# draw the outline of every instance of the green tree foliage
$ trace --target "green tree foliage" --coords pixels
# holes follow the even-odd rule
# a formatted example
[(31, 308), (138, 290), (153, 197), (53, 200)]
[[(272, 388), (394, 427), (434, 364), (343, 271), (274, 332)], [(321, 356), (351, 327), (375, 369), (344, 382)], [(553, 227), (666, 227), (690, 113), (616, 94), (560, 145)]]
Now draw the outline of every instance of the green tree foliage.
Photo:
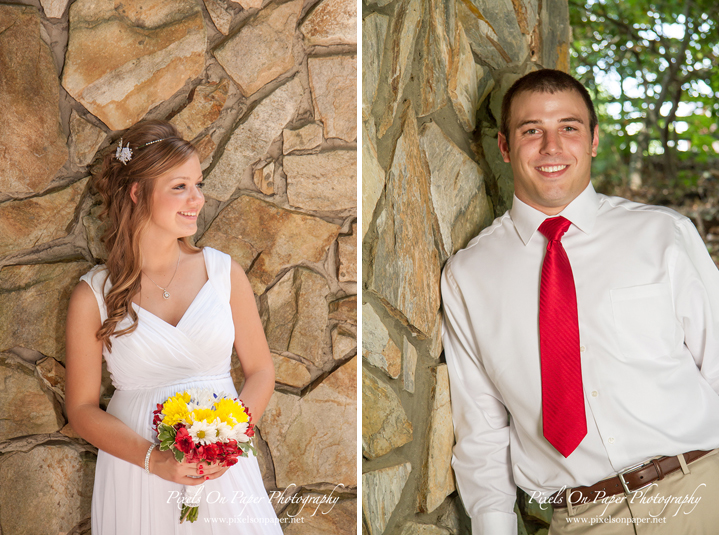
[(594, 163), (593, 176), (608, 186), (629, 186), (635, 190), (644, 187), (673, 187), (694, 185), (702, 176), (719, 169), (719, 6), (716, 0), (695, 0), (650, 2), (646, 0), (569, 0), (573, 37), (572, 54), (573, 74), (587, 86), (595, 99), (601, 127), (599, 153)]

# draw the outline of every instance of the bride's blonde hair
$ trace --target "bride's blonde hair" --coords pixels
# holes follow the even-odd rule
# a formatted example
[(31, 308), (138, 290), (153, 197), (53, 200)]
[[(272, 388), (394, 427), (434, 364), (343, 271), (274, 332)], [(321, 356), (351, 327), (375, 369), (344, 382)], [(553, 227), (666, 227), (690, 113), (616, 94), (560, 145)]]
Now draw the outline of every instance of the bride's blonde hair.
[[(138, 238), (151, 217), (152, 197), (156, 179), (164, 173), (186, 162), (196, 151), (193, 145), (182, 138), (176, 128), (166, 121), (153, 120), (138, 123), (122, 134), (122, 148), (128, 147), (132, 152), (129, 160), (119, 151), (119, 159), (115, 150), (105, 156), (100, 175), (95, 177), (94, 186), (102, 197), (104, 208), (100, 215), (100, 219), (109, 223), (101, 239), (108, 253), (106, 265), (112, 286), (105, 298), (107, 317), (96, 336), (111, 351), (111, 337), (129, 334), (137, 328), (137, 314), (131, 305), (132, 299), (140, 290), (142, 261)], [(116, 332), (117, 324), (129, 315), (133, 323), (128, 327)], [(136, 203), (131, 199), (130, 191), (135, 182), (137, 186), (135, 191)], [(188, 238), (182, 237), (181, 241), (194, 250)]]

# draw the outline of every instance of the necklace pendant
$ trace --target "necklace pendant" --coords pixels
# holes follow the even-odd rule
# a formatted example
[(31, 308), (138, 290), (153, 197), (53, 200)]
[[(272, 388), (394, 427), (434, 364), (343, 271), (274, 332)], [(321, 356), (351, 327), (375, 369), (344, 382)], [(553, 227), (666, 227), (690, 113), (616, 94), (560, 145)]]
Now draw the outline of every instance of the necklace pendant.
[(170, 298), (170, 293), (166, 290), (164, 290), (162, 294), (163, 298), (167, 300), (168, 299)]

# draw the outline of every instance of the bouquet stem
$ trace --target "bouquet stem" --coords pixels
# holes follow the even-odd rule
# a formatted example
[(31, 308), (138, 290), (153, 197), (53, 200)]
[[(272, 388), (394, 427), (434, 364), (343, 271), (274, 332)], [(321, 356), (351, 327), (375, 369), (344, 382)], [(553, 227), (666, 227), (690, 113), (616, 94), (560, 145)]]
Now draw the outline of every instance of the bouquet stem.
[(182, 508), (181, 510), (180, 523), (183, 523), (186, 519), (190, 522), (195, 522), (198, 517), (198, 513), (202, 492), (204, 488), (204, 484), (193, 486), (185, 485), (184, 490), (184, 498)]

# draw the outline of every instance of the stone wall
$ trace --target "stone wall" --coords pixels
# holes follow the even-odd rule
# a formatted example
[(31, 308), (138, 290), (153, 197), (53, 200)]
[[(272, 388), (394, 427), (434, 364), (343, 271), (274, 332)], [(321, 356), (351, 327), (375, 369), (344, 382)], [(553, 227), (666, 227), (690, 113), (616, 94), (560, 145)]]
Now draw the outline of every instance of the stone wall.
[[(569, 26), (567, 0), (363, 0), (362, 165), (362, 234), (363, 240), (362, 347), (363, 533), (370, 535), (393, 534), (456, 535), (469, 533), (469, 520), (456, 491), (450, 460), (454, 440), (446, 365), (442, 356), (439, 281), (444, 261), (510, 207), (513, 193), (511, 167), (503, 162), (497, 146), (497, 126), (502, 95), (518, 77), (541, 66), (568, 70)], [(520, 533), (546, 533), (547, 516), (526, 506), (521, 498)]]
[[(246, 270), (255, 292), (277, 372), (276, 391), (260, 423), (257, 441), (266, 488), (285, 492), (283, 498), (332, 494), (341, 499), (327, 515), (307, 508), (299, 514), (305, 522), (284, 525), (291, 534), (355, 533), (356, 500), (357, 255), (356, 198), (356, 5), (354, 0), (125, 0), (29, 0), (0, 6), (0, 109), (4, 110), (0, 139), (0, 525), (0, 532), (10, 534), (88, 533), (96, 449), (78, 437), (68, 425), (64, 407), (64, 326), (68, 298), (79, 277), (106, 256), (99, 241), (99, 200), (87, 180), (127, 128), (142, 118), (169, 118), (198, 147), (206, 179), (206, 202), (195, 241), (230, 253)], [(275, 502), (280, 518), (297, 513), (297, 505)], [(103, 378), (102, 404), (106, 405), (113, 390), (106, 373)], [(233, 372), (238, 388), (243, 381), (238, 359), (233, 355)]]

